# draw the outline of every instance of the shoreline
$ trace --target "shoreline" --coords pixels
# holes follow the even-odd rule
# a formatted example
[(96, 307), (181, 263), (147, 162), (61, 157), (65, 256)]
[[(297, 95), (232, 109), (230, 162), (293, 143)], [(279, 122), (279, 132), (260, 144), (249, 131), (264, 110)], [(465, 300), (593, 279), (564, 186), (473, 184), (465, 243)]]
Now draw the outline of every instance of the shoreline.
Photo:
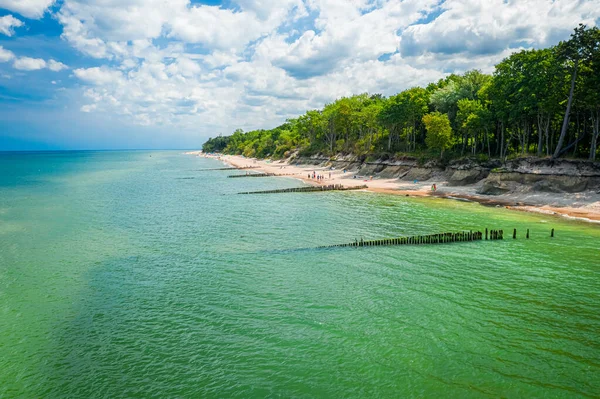
[[(501, 206), (511, 210), (555, 216), (570, 220), (579, 221), (595, 224), (600, 224), (600, 201), (591, 201), (579, 207), (554, 205), (558, 202), (572, 202), (565, 196), (577, 196), (577, 194), (543, 193), (532, 195), (509, 194), (496, 196), (477, 194), (478, 184), (465, 186), (451, 187), (445, 182), (409, 182), (400, 180), (396, 178), (384, 179), (373, 176), (359, 178), (353, 171), (331, 170), (317, 165), (291, 165), (284, 161), (277, 161), (273, 162), (230, 155), (211, 155), (205, 154), (200, 151), (185, 152), (185, 154), (217, 159), (229, 165), (240, 168), (250, 166), (254, 166), (253, 170), (297, 179), (314, 186), (334, 184), (349, 186), (365, 184), (369, 186), (363, 191), (385, 194), (418, 197), (442, 198), (480, 203), (485, 206)], [(318, 180), (307, 177), (312, 173), (323, 174), (323, 180)], [(432, 191), (430, 186), (434, 183), (439, 187), (436, 191)]]

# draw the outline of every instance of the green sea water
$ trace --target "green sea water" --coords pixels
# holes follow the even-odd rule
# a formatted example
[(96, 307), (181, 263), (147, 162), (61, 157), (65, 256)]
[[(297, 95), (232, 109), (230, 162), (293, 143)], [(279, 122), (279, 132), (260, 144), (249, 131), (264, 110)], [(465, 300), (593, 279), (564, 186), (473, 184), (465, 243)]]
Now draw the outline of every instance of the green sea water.
[[(558, 398), (600, 397), (600, 226), (443, 199), (419, 199), (359, 192), (340, 192), (246, 196), (235, 196), (236, 192), (301, 186), (301, 182), (287, 178), (227, 179), (228, 171), (200, 171), (224, 166), (217, 161), (170, 152), (61, 152), (0, 154), (0, 398), (176, 398), (349, 397)], [(319, 249), (315, 246), (370, 239), (487, 228), (519, 231), (518, 239), (425, 246)], [(523, 237), (528, 227), (532, 238)]]

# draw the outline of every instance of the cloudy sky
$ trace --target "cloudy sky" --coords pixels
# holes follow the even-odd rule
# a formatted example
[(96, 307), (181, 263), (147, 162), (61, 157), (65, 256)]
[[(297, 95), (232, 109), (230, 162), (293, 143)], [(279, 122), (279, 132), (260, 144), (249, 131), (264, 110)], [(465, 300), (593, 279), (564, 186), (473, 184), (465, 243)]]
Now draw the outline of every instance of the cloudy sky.
[(425, 85), (450, 73), (476, 68), (490, 73), (495, 63), (519, 48), (544, 48), (568, 37), (577, 24), (600, 25), (600, 0), (146, 0), (0, 0), (0, 150), (31, 149), (198, 148), (207, 137), (229, 133), (240, 126), (244, 130), (273, 127), (312, 108), (317, 108), (338, 97), (367, 92), (389, 95), (416, 85)]

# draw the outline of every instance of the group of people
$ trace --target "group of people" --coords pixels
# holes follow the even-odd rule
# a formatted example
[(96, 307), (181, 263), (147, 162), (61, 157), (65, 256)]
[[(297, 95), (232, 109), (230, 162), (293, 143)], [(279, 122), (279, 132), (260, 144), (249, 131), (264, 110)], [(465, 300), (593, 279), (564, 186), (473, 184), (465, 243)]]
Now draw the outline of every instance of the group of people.
[[(317, 181), (321, 181), (325, 179), (325, 176), (320, 174), (316, 174), (316, 173), (314, 170), (311, 175), (311, 173), (308, 173), (308, 178), (311, 179), (311, 178), (317, 180)], [(331, 179), (331, 172), (329, 172), (329, 179)]]

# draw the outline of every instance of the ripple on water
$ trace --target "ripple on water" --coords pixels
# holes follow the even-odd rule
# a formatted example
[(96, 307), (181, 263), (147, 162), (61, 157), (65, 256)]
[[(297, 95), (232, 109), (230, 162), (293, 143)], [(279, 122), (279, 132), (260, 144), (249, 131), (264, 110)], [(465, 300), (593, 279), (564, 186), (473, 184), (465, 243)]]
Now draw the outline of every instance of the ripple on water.
[[(199, 169), (219, 167), (219, 162), (167, 152), (148, 153), (126, 152), (26, 159), (16, 167), (26, 184), (19, 184), (19, 176), (0, 183), (0, 321), (0, 397), (352, 397), (594, 397), (600, 392), (600, 255), (596, 249), (600, 231), (597, 227), (465, 203), (384, 196), (370, 193), (328, 193), (238, 197), (235, 192), (293, 187), (301, 183), (291, 179), (226, 179), (228, 171), (194, 172)], [(447, 245), (315, 250), (314, 246), (367, 239), (485, 228), (530, 230), (532, 239)], [(547, 236), (553, 226), (558, 231), (554, 241)]]

